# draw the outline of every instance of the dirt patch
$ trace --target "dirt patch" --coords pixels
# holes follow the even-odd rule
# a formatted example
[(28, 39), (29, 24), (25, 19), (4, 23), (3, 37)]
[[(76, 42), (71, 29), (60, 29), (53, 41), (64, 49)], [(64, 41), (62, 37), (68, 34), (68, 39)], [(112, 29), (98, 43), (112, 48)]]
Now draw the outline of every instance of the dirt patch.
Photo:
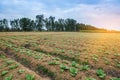
[(120, 77), (120, 71), (112, 69), (105, 69), (106, 74), (109, 75), (113, 76), (114, 77)]

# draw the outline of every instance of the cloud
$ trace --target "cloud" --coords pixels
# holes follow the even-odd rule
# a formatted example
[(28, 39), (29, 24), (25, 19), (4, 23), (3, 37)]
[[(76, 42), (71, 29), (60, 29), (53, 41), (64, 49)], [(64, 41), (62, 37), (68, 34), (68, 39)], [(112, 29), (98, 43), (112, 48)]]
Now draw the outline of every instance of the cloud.
[(119, 12), (120, 6), (120, 1), (118, 0), (88, 0), (63, 0), (65, 1), (57, 0), (4, 0), (0, 2), (0, 19), (4, 18), (11, 19), (23, 17), (28, 17), (34, 19), (37, 14), (43, 14), (47, 17), (49, 17), (51, 15), (56, 17), (57, 18), (73, 18), (77, 20), (79, 22), (93, 25), (98, 27), (110, 29), (119, 29), (120, 31), (119, 25), (120, 27), (120, 10)]
[(117, 6), (113, 4), (101, 4), (103, 3), (95, 5), (80, 4), (72, 8), (61, 11), (63, 12), (61, 14), (59, 10), (59, 13), (57, 13), (65, 17), (70, 17), (76, 19), (80, 22), (90, 24), (101, 28), (112, 29), (117, 30), (119, 29), (120, 31), (120, 21), (119, 23), (120, 19), (120, 12), (119, 10), (120, 6)]
[(29, 18), (33, 17), (31, 18), (36, 17), (34, 16), (38, 14), (42, 14), (43, 11), (44, 13), (44, 5), (41, 3), (37, 3), (39, 2), (33, 1), (29, 2), (29, 0), (10, 0), (12, 1), (8, 0), (4, 0), (1, 4), (0, 2), (1, 5), (2, 3), (3, 7), (1, 10), (3, 11), (0, 11), (0, 18), (6, 18), (10, 19), (24, 17), (31, 17)]

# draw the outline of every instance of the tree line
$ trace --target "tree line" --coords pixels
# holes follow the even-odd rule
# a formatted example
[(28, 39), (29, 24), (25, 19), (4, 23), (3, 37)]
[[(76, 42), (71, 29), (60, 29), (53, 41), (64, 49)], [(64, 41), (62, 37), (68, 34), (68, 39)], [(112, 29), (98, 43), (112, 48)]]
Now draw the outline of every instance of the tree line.
[(44, 15), (37, 15), (35, 20), (34, 20), (27, 18), (23, 17), (25, 18), (21, 18), (8, 21), (9, 20), (5, 19), (0, 20), (0, 31), (69, 31), (73, 32), (72, 31), (74, 32), (82, 30), (98, 30), (100, 29), (90, 25), (88, 25), (81, 23), (79, 23), (75, 20), (70, 18), (64, 19), (60, 18), (57, 20), (56, 21), (55, 17), (51, 16), (47, 18), (44, 17)]

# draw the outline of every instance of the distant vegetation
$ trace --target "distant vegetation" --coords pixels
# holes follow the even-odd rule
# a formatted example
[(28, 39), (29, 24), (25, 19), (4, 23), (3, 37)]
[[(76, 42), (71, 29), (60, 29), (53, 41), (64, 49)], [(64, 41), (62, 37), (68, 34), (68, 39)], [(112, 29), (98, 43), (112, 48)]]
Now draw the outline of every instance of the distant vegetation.
[(28, 18), (24, 18), (16, 19), (8, 21), (9, 20), (5, 19), (0, 20), (0, 31), (67, 31), (74, 32), (82, 30), (106, 30), (104, 29), (96, 28), (96, 27), (89, 25), (84, 24), (82, 23), (78, 23), (76, 20), (68, 18), (66, 19), (59, 18), (61, 19), (56, 20), (55, 17), (51, 16), (49, 18), (45, 18), (44, 15), (37, 15), (35, 20), (30, 19)]

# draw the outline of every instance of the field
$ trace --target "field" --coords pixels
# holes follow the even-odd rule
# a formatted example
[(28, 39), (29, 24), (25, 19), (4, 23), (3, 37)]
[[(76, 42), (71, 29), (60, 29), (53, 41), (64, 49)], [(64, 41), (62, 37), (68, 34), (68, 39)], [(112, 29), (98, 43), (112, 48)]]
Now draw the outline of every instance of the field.
[(118, 33), (97, 33), (67, 32), (5, 32), (1, 32), (0, 35), (0, 80), (120, 80), (120, 34)]

